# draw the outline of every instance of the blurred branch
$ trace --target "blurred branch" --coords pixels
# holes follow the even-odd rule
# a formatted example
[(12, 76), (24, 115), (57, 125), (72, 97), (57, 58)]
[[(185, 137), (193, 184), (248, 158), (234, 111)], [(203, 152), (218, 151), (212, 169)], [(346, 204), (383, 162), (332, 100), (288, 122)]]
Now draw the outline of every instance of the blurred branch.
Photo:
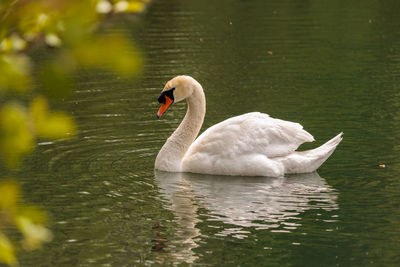
[(1, 16), (1, 20), (2, 22), (6, 20), (8, 15), (9, 15), (12, 10), (12, 9), (14, 6), (18, 1), (19, 0), (15, 0), (13, 1), (12, 1), (5, 11), (3, 15)]

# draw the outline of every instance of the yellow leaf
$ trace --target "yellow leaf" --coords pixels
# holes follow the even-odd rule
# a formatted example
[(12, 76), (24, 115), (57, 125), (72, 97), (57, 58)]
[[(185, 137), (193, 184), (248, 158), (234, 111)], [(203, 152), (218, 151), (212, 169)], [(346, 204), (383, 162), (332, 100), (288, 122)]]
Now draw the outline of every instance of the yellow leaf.
[(40, 96), (39, 97), (35, 97), (32, 101), (30, 105), (30, 110), (31, 116), (34, 122), (35, 126), (38, 124), (42, 124), (46, 117), (48, 112), (48, 103), (46, 99), (44, 97)]
[(37, 131), (38, 136), (45, 138), (56, 139), (63, 138), (67, 138), (73, 136), (76, 132), (76, 128), (74, 120), (69, 116), (60, 112), (49, 114), (45, 119), (44, 123), (40, 125)]
[(66, 138), (73, 136), (76, 132), (76, 126), (74, 120), (69, 116), (63, 113), (59, 112), (50, 112), (48, 106), (47, 100), (43, 97), (39, 96), (34, 99), (31, 103), (30, 111), (34, 122), (36, 134), (40, 137), (53, 139)]
[(26, 48), (27, 44), (27, 42), (18, 35), (16, 34), (12, 34), (10, 37), (6, 38), (3, 39), (0, 43), (0, 50), (4, 52), (16, 51), (20, 51)]
[(130, 2), (127, 10), (125, 11), (130, 12), (142, 12), (144, 10), (145, 6), (143, 3), (136, 1), (132, 1), (134, 2)]
[(137, 50), (132, 48), (132, 44), (128, 42), (128, 40), (122, 36), (115, 36), (111, 37), (99, 37), (89, 41), (90, 42), (84, 42), (79, 44), (75, 47), (73, 52), (75, 57), (80, 64), (86, 67), (97, 67), (108, 68), (123, 76), (128, 77), (138, 73), (141, 68), (141, 58)]
[(28, 115), (26, 111), (23, 107), (16, 104), (7, 104), (3, 106), (0, 112), (0, 150), (7, 165), (12, 168), (18, 167), (20, 161), (20, 157), (32, 151), (34, 147), (34, 141), (32, 133), (29, 124)]
[(8, 209), (11, 208), (15, 209), (17, 205), (18, 200), (20, 196), (20, 188), (17, 183), (11, 180), (6, 180), (8, 181), (4, 181), (0, 182), (0, 210)]
[(114, 6), (115, 13), (116, 12), (129, 12), (136, 13), (141, 12), (144, 10), (145, 6), (143, 2), (141, 1), (131, 1), (121, 0), (123, 1), (118, 1)]
[(52, 239), (52, 234), (50, 230), (43, 226), (38, 224), (34, 224), (28, 217), (24, 216), (18, 216), (16, 219), (16, 226), (24, 236), (24, 240), (22, 241), (23, 247), (27, 250), (32, 250), (36, 249), (40, 247), (42, 243), (46, 242), (50, 242)]
[(12, 48), (12, 40), (9, 38), (4, 38), (0, 43), (0, 50), (3, 52), (7, 52), (11, 50)]
[(14, 249), (11, 243), (7, 237), (2, 233), (0, 231), (0, 262), (2, 262), (9, 265), (16, 265), (17, 263), (17, 261), (15, 256)]
[(39, 208), (35, 206), (19, 206), (18, 213), (19, 215), (30, 219), (32, 223), (37, 224), (45, 224), (47, 221), (47, 216), (45, 212)]
[(25, 55), (19, 54), (15, 54), (7, 53), (9, 54), (0, 57), (0, 90), (13, 90), (21, 92), (27, 91), (30, 87), (31, 83), (30, 70), (31, 72), (31, 61), (29, 57)]

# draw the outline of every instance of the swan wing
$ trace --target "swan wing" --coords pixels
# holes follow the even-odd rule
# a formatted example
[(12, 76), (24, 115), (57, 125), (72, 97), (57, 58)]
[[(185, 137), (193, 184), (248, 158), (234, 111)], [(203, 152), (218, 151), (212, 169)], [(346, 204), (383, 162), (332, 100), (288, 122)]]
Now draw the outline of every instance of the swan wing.
[(253, 112), (230, 118), (211, 127), (201, 134), (191, 146), (185, 155), (186, 159), (198, 153), (226, 158), (232, 158), (248, 154), (259, 154), (267, 156), (268, 158), (284, 156), (294, 152), (302, 143), (315, 141), (313, 136), (303, 129), (301, 124), (272, 118), (266, 114), (257, 112)]

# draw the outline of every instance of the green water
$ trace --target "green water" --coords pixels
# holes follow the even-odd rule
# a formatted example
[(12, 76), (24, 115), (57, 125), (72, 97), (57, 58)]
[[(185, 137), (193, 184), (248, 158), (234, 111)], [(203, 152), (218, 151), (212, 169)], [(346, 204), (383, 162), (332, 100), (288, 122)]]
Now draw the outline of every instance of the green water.
[[(41, 250), (20, 254), (21, 266), (124, 266), (172, 264), (189, 264), (205, 266), (395, 266), (400, 264), (400, 7), (398, 0), (336, 1), (267, 1), (263, 0), (247, 1), (154, 1), (140, 17), (128, 15), (116, 18), (103, 27), (107, 35), (126, 33), (141, 47), (145, 63), (141, 79), (127, 81), (105, 71), (80, 71), (74, 78), (77, 82), (76, 93), (61, 106), (76, 117), (81, 131), (75, 140), (54, 143), (42, 142), (19, 175), (27, 201), (42, 205), (51, 216), (54, 239)], [(160, 120), (156, 120), (157, 98), (166, 81), (179, 73), (194, 76), (204, 87), (207, 99), (207, 112), (203, 129), (229, 117), (252, 111), (264, 112), (274, 117), (301, 123), (318, 141), (303, 148), (316, 147), (343, 130), (344, 139), (330, 159), (316, 173), (278, 178), (244, 178), (155, 172), (153, 166), (156, 153), (184, 116), (186, 107), (184, 103), (175, 104)]]

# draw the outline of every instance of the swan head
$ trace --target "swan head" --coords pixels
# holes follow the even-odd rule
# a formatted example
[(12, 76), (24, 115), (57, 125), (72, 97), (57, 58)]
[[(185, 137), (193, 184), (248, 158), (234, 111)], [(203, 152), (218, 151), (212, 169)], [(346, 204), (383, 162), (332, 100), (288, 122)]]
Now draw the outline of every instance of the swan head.
[(173, 103), (181, 101), (191, 96), (194, 90), (194, 87), (198, 85), (198, 82), (190, 76), (180, 75), (182, 76), (177, 76), (167, 82), (158, 99), (158, 101), (161, 105), (157, 113), (157, 117), (160, 118), (165, 112)]

